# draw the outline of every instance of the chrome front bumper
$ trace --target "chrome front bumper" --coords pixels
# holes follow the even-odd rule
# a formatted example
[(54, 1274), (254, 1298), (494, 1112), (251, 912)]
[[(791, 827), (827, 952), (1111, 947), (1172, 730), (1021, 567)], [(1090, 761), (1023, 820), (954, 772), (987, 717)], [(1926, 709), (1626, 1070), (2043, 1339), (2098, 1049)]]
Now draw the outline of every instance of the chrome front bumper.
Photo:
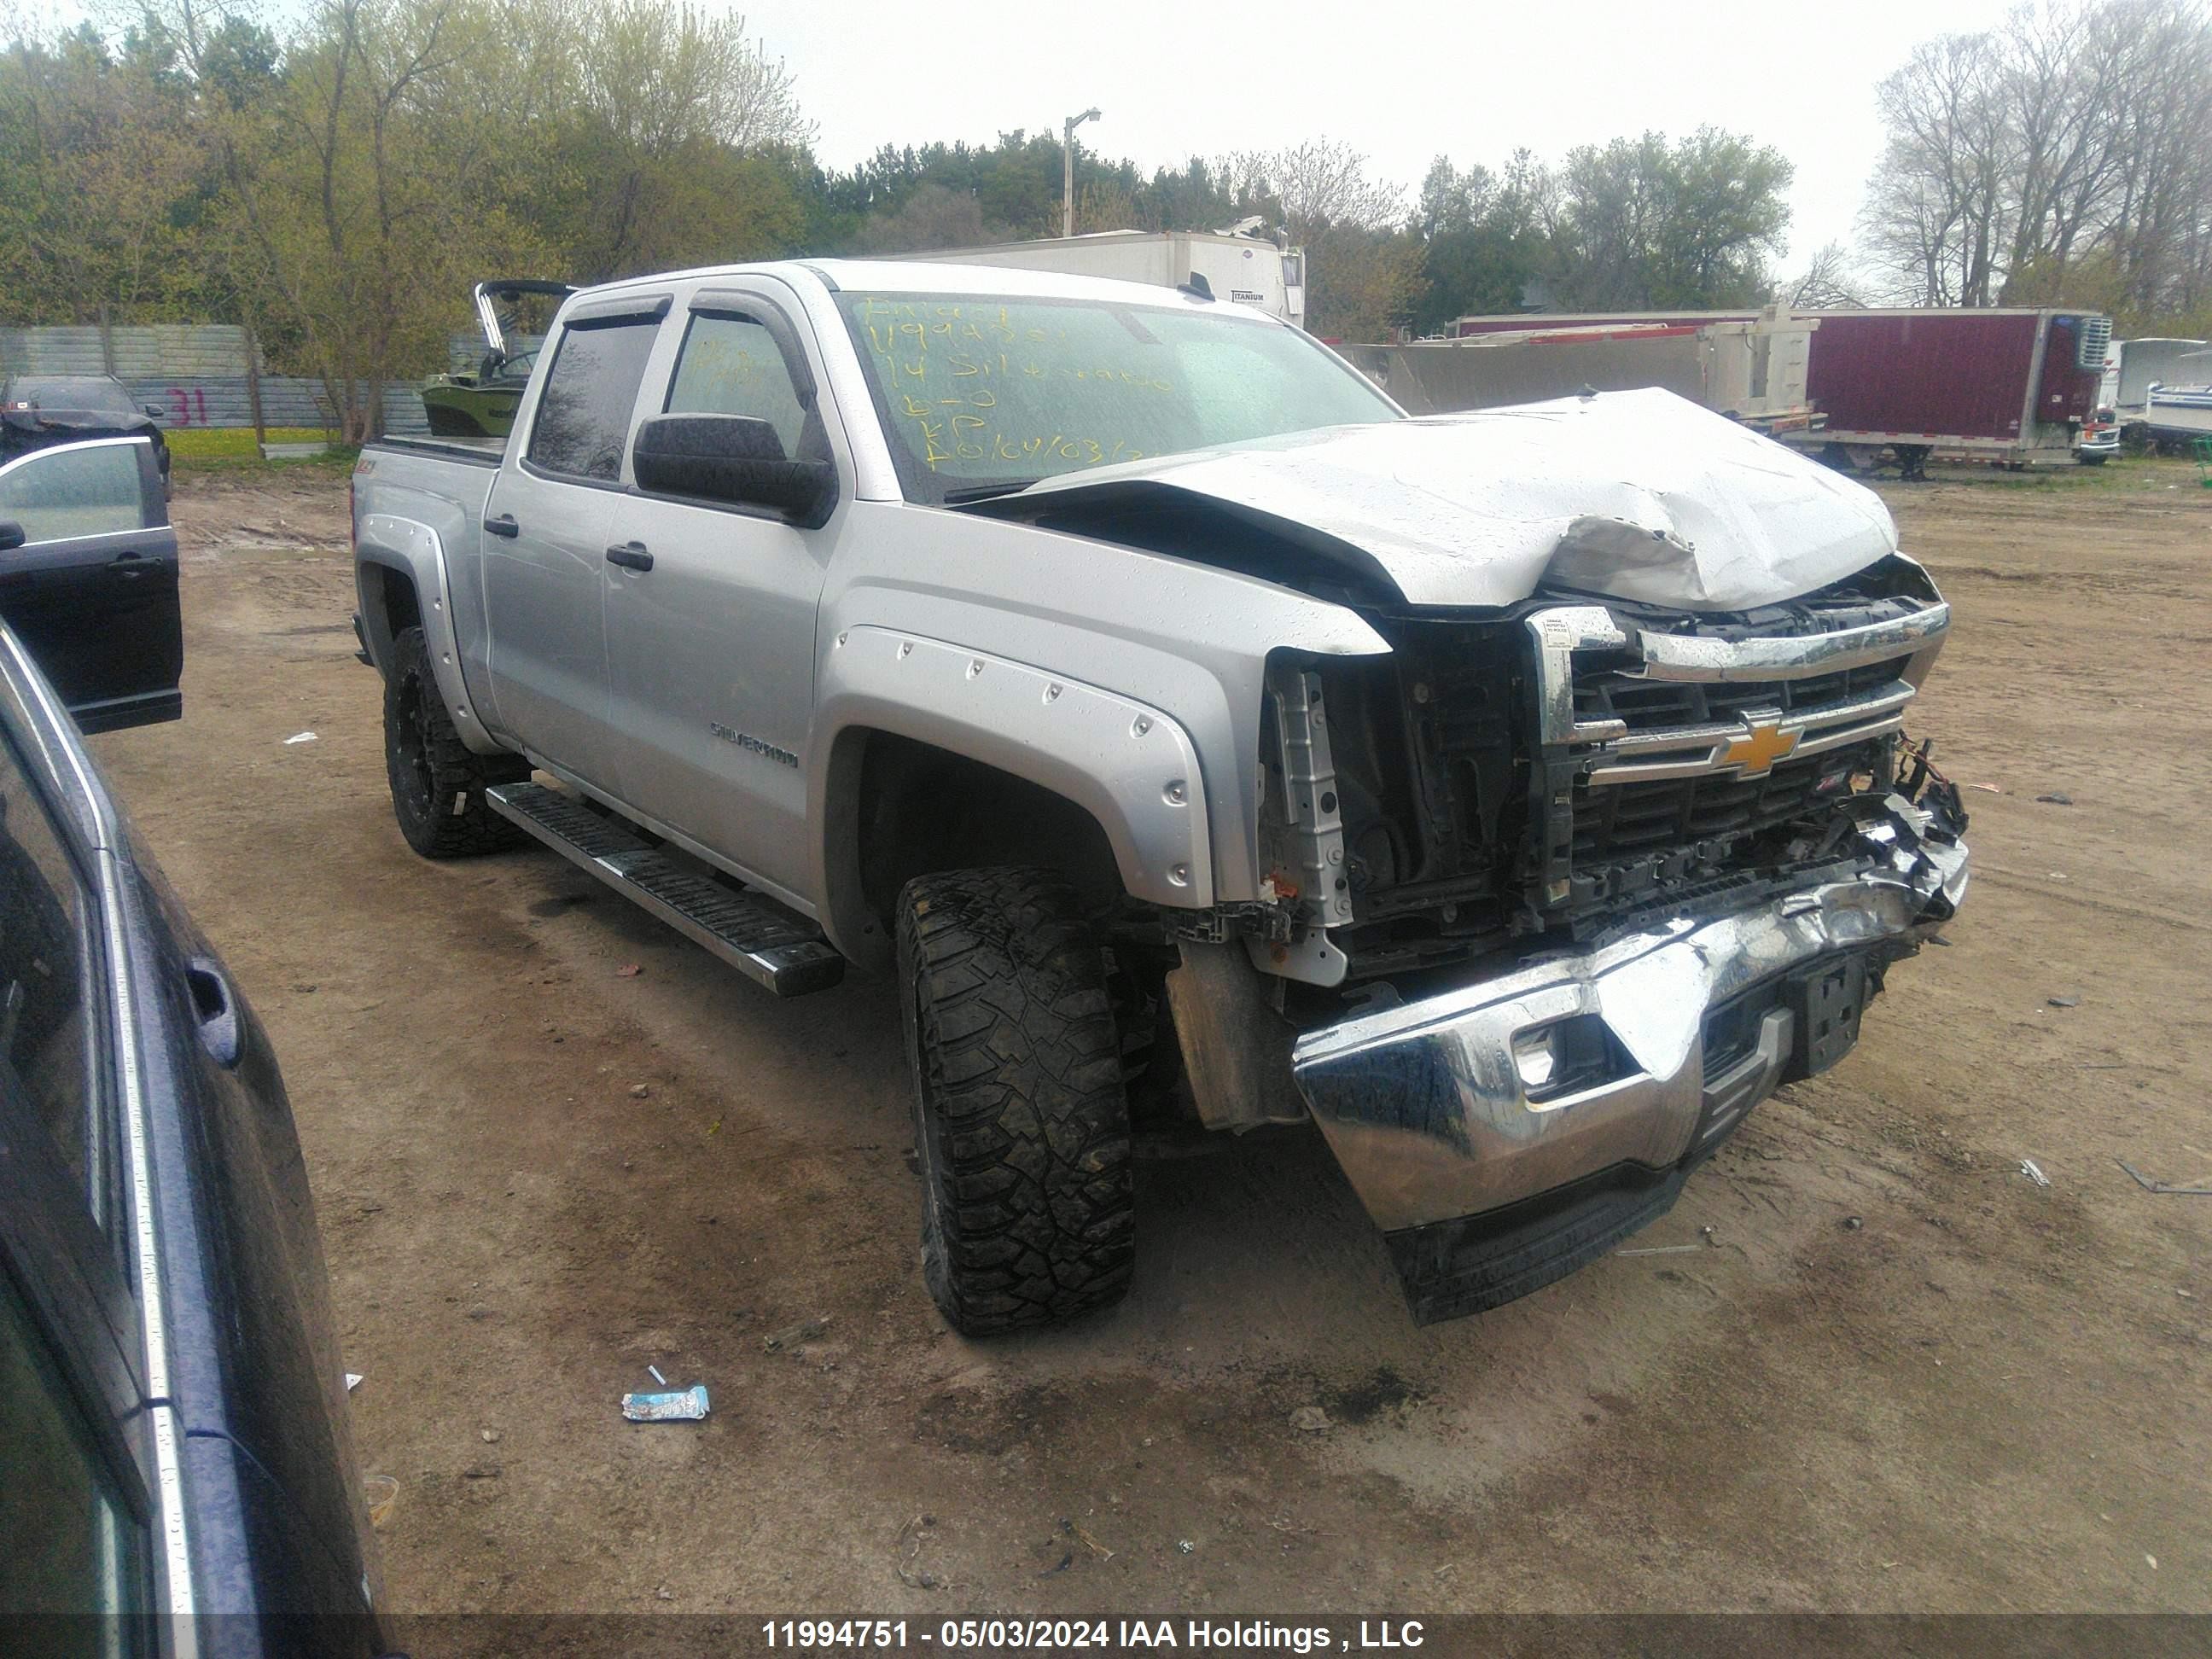
[[(1308, 1105), (1374, 1221), (1391, 1233), (1505, 1209), (1623, 1168), (1668, 1172), (1710, 1147), (1780, 1083), (1839, 1055), (1856, 1036), (1856, 1006), (1845, 1010), (1850, 1029), (1833, 1032), (1818, 1000), (1776, 998), (1715, 1075), (1705, 1068), (1708, 1015), (1765, 987), (1814, 981), (1823, 965), (1887, 964), (1953, 914), (1967, 885), (1967, 854), (1954, 808), (1917, 806), (1896, 794), (1867, 802), (1859, 819), (1857, 873), (1715, 920), (1674, 921), (1581, 954), (1562, 955), (1411, 1005), (1393, 1006), (1304, 1035), (1293, 1050), (1293, 1073)], [(1559, 1098), (1531, 1100), (1515, 1049), (1516, 1036), (1578, 1016), (1595, 1016), (1617, 1047), (1617, 1075)]]

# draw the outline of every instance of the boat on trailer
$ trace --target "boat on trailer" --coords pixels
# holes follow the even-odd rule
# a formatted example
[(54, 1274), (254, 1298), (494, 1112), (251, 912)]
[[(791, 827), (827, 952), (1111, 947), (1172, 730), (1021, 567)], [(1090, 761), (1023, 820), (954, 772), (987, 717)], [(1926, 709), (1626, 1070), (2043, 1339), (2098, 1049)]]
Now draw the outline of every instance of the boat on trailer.
[(2156, 381), (2148, 386), (2142, 419), (2149, 438), (2161, 447), (2181, 448), (2199, 439), (2212, 437), (2212, 349), (2188, 354), (2176, 360), (2174, 380)]

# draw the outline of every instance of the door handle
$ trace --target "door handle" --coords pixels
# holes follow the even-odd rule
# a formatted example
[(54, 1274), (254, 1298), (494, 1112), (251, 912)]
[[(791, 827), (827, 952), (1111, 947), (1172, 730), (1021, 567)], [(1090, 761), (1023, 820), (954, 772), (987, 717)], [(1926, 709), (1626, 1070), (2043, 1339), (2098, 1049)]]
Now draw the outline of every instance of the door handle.
[(136, 550), (127, 550), (118, 555), (111, 562), (110, 568), (122, 580), (134, 580), (143, 576), (155, 567)]
[(242, 1031), (238, 1000), (220, 966), (211, 958), (198, 956), (187, 963), (186, 975), (200, 1039), (210, 1057), (226, 1069), (236, 1067), (242, 1052)]
[(633, 541), (629, 543), (609, 546), (605, 551), (605, 558), (610, 562), (623, 568), (641, 572), (650, 571), (653, 567), (653, 559), (642, 543)]
[(486, 517), (482, 523), (482, 528), (486, 533), (507, 538), (519, 538), (520, 529), (518, 522), (511, 514), (503, 514), (494, 517)]

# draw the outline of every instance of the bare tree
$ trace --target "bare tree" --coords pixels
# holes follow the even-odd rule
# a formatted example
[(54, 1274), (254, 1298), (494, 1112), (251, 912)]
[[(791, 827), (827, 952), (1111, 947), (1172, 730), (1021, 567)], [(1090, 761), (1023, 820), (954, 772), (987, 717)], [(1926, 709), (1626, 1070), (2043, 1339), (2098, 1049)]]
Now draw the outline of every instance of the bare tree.
[(1830, 241), (1817, 251), (1805, 270), (1776, 294), (1776, 298), (1790, 309), (1863, 309), (1867, 304), (1861, 283), (1852, 269), (1849, 252), (1841, 242)]
[(1268, 152), (1241, 152), (1224, 160), (1220, 169), (1241, 194), (1255, 201), (1271, 201), (1278, 204), (1294, 238), (1301, 240), (1328, 227), (1377, 232), (1396, 222), (1405, 212), (1405, 192), (1400, 185), (1370, 177), (1369, 158), (1343, 141), (1320, 137), (1291, 148)]
[(2187, 315), (2212, 298), (2212, 24), (2202, 0), (2112, 0), (2094, 8), (2042, 0), (2018, 9), (1997, 29), (1926, 42), (1877, 92), (1888, 138), (1862, 224), (1868, 253), (1898, 298), (1911, 303), (1974, 306), (2095, 293), (2136, 321)]
[(1953, 34), (1924, 44), (1877, 89), (1877, 105), (1890, 135), (1867, 211), (1867, 239), (1874, 257), (1895, 276), (1901, 296), (1926, 306), (1987, 306), (1994, 295), (1996, 258), (2002, 235), (2003, 182), (2012, 167), (2012, 137), (2004, 106), (2002, 68), (1994, 36)]

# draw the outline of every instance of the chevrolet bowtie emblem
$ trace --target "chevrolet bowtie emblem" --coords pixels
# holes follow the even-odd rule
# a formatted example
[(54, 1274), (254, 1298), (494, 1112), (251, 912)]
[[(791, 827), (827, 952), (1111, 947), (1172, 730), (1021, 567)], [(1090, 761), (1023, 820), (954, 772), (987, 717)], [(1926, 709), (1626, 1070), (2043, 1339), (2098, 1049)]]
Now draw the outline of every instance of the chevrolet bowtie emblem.
[(1781, 730), (1777, 717), (1762, 714), (1745, 716), (1746, 733), (1728, 740), (1716, 757), (1715, 765), (1737, 767), (1744, 776), (1758, 776), (1768, 774), (1774, 763), (1792, 753), (1799, 743), (1800, 733)]

